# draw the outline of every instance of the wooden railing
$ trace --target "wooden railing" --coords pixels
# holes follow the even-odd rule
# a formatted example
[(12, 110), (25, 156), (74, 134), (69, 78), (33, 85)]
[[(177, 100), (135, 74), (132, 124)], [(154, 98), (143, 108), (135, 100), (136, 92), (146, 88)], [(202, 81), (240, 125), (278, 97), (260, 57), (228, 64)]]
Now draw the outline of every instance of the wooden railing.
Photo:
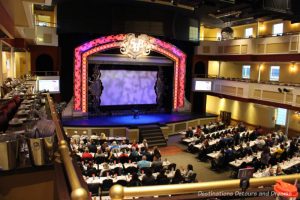
[[(222, 191), (230, 189), (240, 189), (240, 179), (235, 179), (233, 180), (227, 180), (207, 182), (195, 183), (184, 184), (168, 185), (148, 186), (134, 187), (124, 187), (120, 185), (114, 185), (110, 190), (110, 196), (112, 200), (122, 200), (126, 198), (135, 197), (146, 197), (160, 195), (171, 195), (182, 194), (195, 193), (207, 191)], [(293, 182), (296, 180), (300, 180), (300, 174), (291, 174), (293, 175), (288, 175), (272, 177), (254, 178), (250, 179), (250, 188), (256, 188), (260, 186), (267, 186), (274, 185), (276, 181), (280, 179), (286, 182)]]
[(47, 97), (52, 117), (53, 122), (55, 123), (56, 129), (56, 133), (58, 140), (59, 152), (64, 165), (68, 180), (71, 187), (72, 192), (71, 193), (71, 199), (74, 200), (87, 200), (89, 199), (88, 192), (82, 185), (79, 178), (78, 174), (77, 174), (70, 155), (70, 152), (68, 144), (64, 137), (63, 130), (60, 120), (57, 113), (52, 99), (48, 93)]

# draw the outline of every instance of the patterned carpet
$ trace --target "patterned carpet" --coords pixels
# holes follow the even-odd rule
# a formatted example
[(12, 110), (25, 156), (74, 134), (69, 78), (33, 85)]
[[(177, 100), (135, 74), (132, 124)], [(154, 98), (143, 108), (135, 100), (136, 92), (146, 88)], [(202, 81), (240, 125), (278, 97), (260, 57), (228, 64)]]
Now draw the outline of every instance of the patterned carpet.
[(184, 151), (179, 147), (174, 145), (170, 145), (172, 146), (162, 147), (159, 148), (162, 155), (162, 156), (166, 156), (175, 155), (179, 153), (181, 153)]

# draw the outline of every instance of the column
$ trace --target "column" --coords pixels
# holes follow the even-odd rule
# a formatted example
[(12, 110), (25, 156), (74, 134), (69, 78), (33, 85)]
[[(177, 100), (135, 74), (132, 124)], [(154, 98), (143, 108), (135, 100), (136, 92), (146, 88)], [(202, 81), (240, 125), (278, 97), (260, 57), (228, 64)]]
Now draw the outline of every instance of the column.
[(286, 118), (285, 134), (287, 136), (288, 136), (288, 132), (290, 119), (290, 111), (291, 110), (287, 109)]
[(2, 87), (3, 81), (3, 68), (2, 70), (3, 67), (2, 62), (3, 64), (2, 59), (2, 42), (0, 39), (0, 84)]
[(222, 61), (219, 61), (218, 72), (218, 77), (216, 78), (220, 78), (220, 74), (221, 66)]
[(16, 64), (15, 59), (14, 47), (11, 47), (11, 52), (10, 50), (11, 56), (10, 64), (11, 66), (11, 70), (10, 68), (11, 72), (11, 78), (16, 78), (16, 67), (15, 62)]
[(258, 77), (258, 81), (257, 79), (258, 83), (260, 82), (261, 74), (261, 64), (259, 64)]
[(28, 73), (29, 75), (31, 70), (30, 67), (31, 69), (30, 64), (30, 53), (26, 50), (25, 54), (26, 64), (25, 74), (27, 75)]

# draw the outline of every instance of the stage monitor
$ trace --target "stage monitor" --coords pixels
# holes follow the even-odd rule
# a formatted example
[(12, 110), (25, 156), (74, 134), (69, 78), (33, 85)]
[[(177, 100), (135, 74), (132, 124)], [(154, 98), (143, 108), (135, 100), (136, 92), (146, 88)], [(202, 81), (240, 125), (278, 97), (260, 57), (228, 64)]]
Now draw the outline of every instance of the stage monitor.
[(203, 79), (195, 78), (193, 80), (192, 87), (192, 91), (197, 92), (210, 92), (212, 89), (212, 81), (207, 79)]
[(37, 90), (40, 92), (45, 91), (49, 91), (49, 93), (60, 93), (60, 77), (58, 76), (38, 76), (37, 79)]
[(114, 70), (100, 70), (101, 74), (101, 80), (103, 88), (102, 93), (100, 99), (101, 99), (100, 106), (108, 106), (131, 105), (142, 105), (157, 104), (156, 100), (157, 96), (156, 94), (155, 87), (157, 79), (157, 71), (149, 71), (127, 70), (119, 69), (121, 70), (112, 69)]

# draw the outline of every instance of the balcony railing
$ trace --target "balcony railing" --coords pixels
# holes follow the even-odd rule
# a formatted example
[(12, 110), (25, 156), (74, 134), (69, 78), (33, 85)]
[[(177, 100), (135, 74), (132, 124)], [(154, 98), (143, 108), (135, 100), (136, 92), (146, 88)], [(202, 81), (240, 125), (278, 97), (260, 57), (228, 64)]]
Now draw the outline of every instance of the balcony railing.
[(205, 40), (200, 42), (200, 46), (198, 46), (196, 50), (196, 54), (218, 55), (222, 55), (226, 54), (233, 55), (238, 54), (236, 55), (247, 54), (285, 54), (300, 53), (300, 41), (299, 37), (300, 33), (296, 32), (291, 33), (287, 33), (280, 35), (272, 36), (274, 35), (261, 36), (254, 38), (236, 38), (228, 40), (222, 40), (219, 38), (202, 38)]
[(199, 77), (204, 78), (213, 82), (212, 91), (210, 91), (214, 93), (227, 95), (237, 97), (249, 99), (254, 99), (258, 100), (271, 102), (276, 103), (283, 104), (295, 107), (300, 107), (300, 84), (294, 83), (292, 84), (276, 82), (259, 82), (251, 80), (243, 79), (226, 79), (211, 77), (206, 77), (199, 75)]
[(47, 98), (48, 100), (51, 113), (53, 122), (55, 123), (56, 129), (56, 133), (58, 140), (59, 151), (61, 158), (62, 161), (64, 165), (65, 171), (67, 175), (67, 179), (70, 185), (72, 191), (71, 192), (71, 196), (70, 194), (72, 200), (87, 200), (89, 199), (88, 192), (83, 186), (80, 181), (78, 174), (77, 174), (70, 155), (70, 151), (69, 146), (66, 140), (65, 139), (63, 130), (59, 117), (57, 113), (52, 99), (49, 94), (47, 94)]
[[(150, 186), (134, 187), (124, 187), (120, 185), (114, 185), (110, 190), (110, 196), (112, 200), (122, 200), (126, 198), (135, 197), (146, 197), (160, 195), (172, 195), (179, 194), (194, 193), (206, 191), (222, 191), (230, 189), (240, 189), (240, 179), (235, 179), (233, 180), (229, 180), (206, 182), (185, 184), (169, 185)], [(251, 178), (249, 184), (251, 188), (256, 188), (262, 186), (268, 186), (273, 185), (277, 182), (275, 181), (280, 179), (286, 182), (293, 182), (296, 180), (300, 180), (300, 174), (294, 174), (282, 176), (257, 178)]]

